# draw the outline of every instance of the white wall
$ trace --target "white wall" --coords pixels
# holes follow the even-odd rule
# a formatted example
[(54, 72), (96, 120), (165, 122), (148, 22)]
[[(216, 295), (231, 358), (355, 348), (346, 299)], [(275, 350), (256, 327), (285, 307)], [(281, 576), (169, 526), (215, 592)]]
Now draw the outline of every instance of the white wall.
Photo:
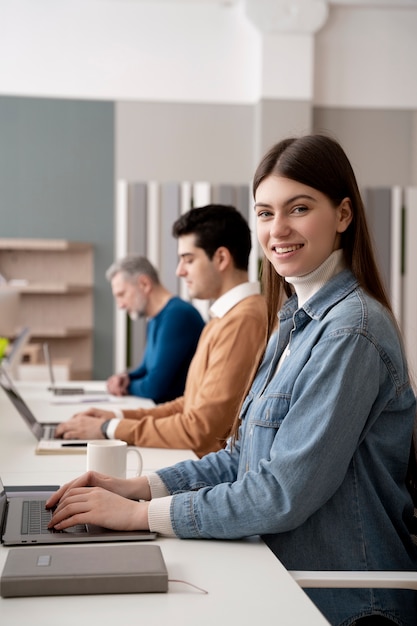
[(2, 33), (0, 39), (0, 94), (55, 96), (98, 99), (209, 102), (250, 102), (255, 98), (258, 82), (257, 74), (260, 61), (260, 39), (256, 30), (245, 17), (241, 6), (227, 6), (207, 4), (144, 2), (101, 0), (0, 0), (0, 21)]
[(417, 52), (417, 9), (349, 9), (340, 7), (331, 10), (329, 18), (316, 40), (315, 79), (315, 104), (333, 106), (396, 109), (417, 109), (417, 85), (416, 74)]
[(287, 34), (263, 38), (246, 16), (242, 2), (227, 5), (211, 3), (136, 1), (130, 0), (0, 0), (0, 94), (97, 99), (184, 102), (254, 103), (262, 96), (308, 100), (310, 92), (310, 62), (314, 76), (313, 103), (324, 106), (371, 107), (417, 109), (417, 83), (415, 76), (417, 57), (417, 9), (365, 9), (330, 5), (328, 22), (314, 38), (313, 51), (305, 38), (298, 46), (295, 37)]

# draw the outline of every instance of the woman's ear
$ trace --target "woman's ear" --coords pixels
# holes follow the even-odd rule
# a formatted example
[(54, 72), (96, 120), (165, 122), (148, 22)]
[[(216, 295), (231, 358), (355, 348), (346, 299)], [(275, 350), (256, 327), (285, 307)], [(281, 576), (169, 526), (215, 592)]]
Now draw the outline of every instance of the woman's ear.
[(353, 218), (353, 214), (351, 202), (350, 198), (346, 197), (341, 202), (338, 207), (339, 222), (337, 232), (341, 233), (346, 231), (351, 222)]

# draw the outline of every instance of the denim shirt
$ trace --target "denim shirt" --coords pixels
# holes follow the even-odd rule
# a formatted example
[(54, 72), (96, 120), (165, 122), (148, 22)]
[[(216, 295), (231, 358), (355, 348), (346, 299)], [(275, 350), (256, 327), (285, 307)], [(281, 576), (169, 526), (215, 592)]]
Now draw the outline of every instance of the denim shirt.
[[(271, 337), (262, 363), (242, 408), (239, 439), (234, 445), (230, 441), (225, 449), (196, 461), (187, 461), (157, 473), (172, 495), (171, 522), (177, 536), (185, 538), (219, 538), (230, 539), (259, 534), (288, 569), (337, 570), (417, 570), (417, 555), (407, 528), (413, 511), (411, 499), (404, 484), (416, 405), (397, 331), (387, 311), (360, 288), (350, 270), (344, 270), (329, 281), (299, 309), (294, 294), (279, 313), (279, 330)], [(310, 590), (309, 595), (332, 624), (349, 624), (360, 616), (377, 612), (408, 626), (417, 624), (416, 594), (407, 590)], [(277, 363), (288, 345), (289, 351), (277, 373)]]

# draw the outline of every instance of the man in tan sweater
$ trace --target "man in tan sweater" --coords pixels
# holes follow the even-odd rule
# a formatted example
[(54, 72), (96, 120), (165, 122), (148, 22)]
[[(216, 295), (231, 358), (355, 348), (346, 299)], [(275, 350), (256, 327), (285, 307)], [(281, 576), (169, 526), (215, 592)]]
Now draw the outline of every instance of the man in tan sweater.
[(210, 205), (200, 208), (192, 209), (173, 224), (173, 234), (178, 240), (179, 261), (176, 274), (185, 280), (191, 298), (213, 300), (210, 310), (210, 320), (203, 330), (188, 372), (184, 396), (148, 409), (106, 411), (95, 407), (78, 414), (58, 427), (57, 436), (74, 439), (118, 438), (138, 446), (166, 448), (191, 449), (200, 457), (223, 447), (249, 381), (253, 375), (265, 346), (267, 330), (267, 313), (264, 298), (260, 295), (258, 283), (248, 283), (248, 260), (251, 247), (250, 230), (243, 216), (233, 207), (222, 205)]

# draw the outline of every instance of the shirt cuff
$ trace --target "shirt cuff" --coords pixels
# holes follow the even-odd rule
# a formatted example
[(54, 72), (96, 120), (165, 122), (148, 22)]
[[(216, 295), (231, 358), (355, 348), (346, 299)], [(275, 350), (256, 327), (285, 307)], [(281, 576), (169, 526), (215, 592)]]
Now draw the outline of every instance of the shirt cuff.
[(117, 419), (120, 420), (124, 419), (124, 415), (122, 410), (120, 409), (114, 408), (116, 409), (112, 409), (112, 412)]
[(153, 472), (149, 474), (148, 473), (147, 478), (151, 493), (151, 499), (164, 497), (170, 495), (168, 490), (165, 485), (165, 484), (157, 473)]
[[(121, 419), (117, 417), (110, 420), (108, 425), (106, 429), (106, 435), (108, 439), (115, 439), (115, 431), (121, 420)], [(116, 411), (113, 412), (116, 413)]]
[(149, 502), (148, 513), (148, 522), (150, 531), (155, 532), (163, 536), (174, 537), (176, 536), (173, 530), (170, 517), (170, 513), (171, 503), (173, 496), (165, 496), (167, 497), (158, 498)]

